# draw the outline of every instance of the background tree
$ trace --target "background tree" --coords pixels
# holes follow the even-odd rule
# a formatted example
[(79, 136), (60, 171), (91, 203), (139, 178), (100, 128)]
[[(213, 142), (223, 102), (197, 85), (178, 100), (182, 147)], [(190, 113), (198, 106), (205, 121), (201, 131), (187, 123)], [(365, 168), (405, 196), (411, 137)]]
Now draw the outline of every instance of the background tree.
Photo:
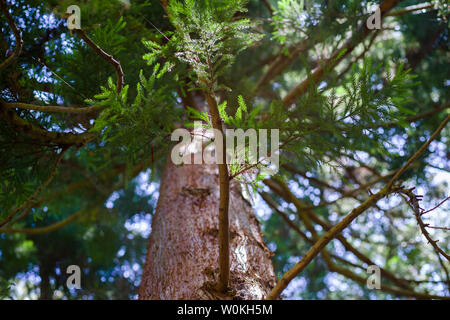
[[(0, 295), (16, 298), (135, 298), (140, 282), (140, 298), (279, 298), (281, 293), (290, 298), (443, 298), (449, 296), (448, 177), (448, 9), (444, 1), (425, 2), (384, 0), (380, 3), (356, 1), (124, 1), (1, 1), (0, 78)], [(262, 174), (265, 161), (252, 164), (174, 166), (170, 161), (171, 133), (175, 128), (189, 128), (199, 118), (206, 128), (280, 129), (280, 151), (280, 172), (271, 176)], [(83, 268), (82, 290), (67, 290), (65, 268), (73, 263)], [(75, 3), (81, 8), (81, 29), (68, 31), (66, 8)], [(382, 276), (381, 291), (366, 288), (368, 265), (379, 265)], [(383, 28), (368, 30), (366, 20), (379, 5)], [(151, 234), (144, 268), (146, 238)]]

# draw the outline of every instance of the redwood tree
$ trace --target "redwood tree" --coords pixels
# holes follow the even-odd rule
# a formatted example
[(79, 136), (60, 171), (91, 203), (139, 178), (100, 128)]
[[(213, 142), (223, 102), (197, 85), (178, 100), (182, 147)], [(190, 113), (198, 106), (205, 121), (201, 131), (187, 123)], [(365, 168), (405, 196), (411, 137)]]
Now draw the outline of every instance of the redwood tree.
[[(448, 93), (448, 9), (445, 1), (311, 1), (287, 0), (81, 1), (0, 0), (0, 281), (0, 296), (43, 298), (242, 299), (317, 298), (449, 298), (448, 245), (449, 116)], [(229, 129), (268, 134), (266, 142), (259, 138), (256, 148), (260, 157), (251, 162), (251, 139), (244, 141), (242, 162), (225, 161), (231, 150), (225, 141), (231, 136)], [(176, 163), (174, 131), (183, 128), (191, 138), (198, 132), (215, 134), (188, 148), (181, 163)], [(68, 264), (82, 267), (82, 289), (68, 289), (65, 282)], [(381, 270), (380, 291), (367, 286), (368, 267)], [(190, 164), (212, 146), (219, 163)], [(69, 5), (78, 5), (80, 12), (68, 10)], [(279, 168), (269, 161), (279, 157)]]

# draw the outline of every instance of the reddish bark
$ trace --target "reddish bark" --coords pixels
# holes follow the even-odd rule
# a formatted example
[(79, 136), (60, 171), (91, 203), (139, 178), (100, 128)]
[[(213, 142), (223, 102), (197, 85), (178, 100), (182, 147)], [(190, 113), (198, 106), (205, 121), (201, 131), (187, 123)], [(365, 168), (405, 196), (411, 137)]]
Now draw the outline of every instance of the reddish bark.
[(163, 174), (158, 203), (152, 225), (152, 230), (149, 240), (147, 256), (139, 292), (139, 299), (263, 299), (275, 284), (275, 275), (270, 258), (272, 254), (264, 244), (258, 223), (250, 204), (242, 197), (240, 185), (236, 183), (231, 183), (229, 212), (230, 220), (230, 292), (226, 297), (214, 291), (218, 275), (218, 255), (219, 251), (218, 236), (219, 181), (217, 165), (185, 165), (177, 168), (169, 159)]

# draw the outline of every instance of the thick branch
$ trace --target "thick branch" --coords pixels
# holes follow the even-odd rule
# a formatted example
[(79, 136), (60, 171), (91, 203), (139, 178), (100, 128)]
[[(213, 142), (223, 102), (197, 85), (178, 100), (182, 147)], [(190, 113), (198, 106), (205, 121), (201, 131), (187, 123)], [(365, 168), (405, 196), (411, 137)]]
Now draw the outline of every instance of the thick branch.
[[(322, 256), (330, 271), (338, 273), (361, 284), (366, 285), (366, 279), (356, 274), (350, 270), (344, 268), (337, 265), (330, 259), (331, 257), (343, 263), (366, 270), (362, 266), (356, 265), (336, 255), (327, 253)], [(380, 290), (397, 295), (422, 299), (445, 299), (446, 297), (431, 295), (424, 293), (418, 293), (404, 286), (403, 289), (382, 285)], [(261, 195), (268, 205), (276, 211), (288, 225), (292, 229), (308, 242), (314, 244), (313, 240), (307, 237), (305, 233), (295, 224), (289, 219), (285, 213), (278, 209), (277, 206), (267, 193), (261, 193)], [(403, 283), (410, 280), (395, 278), (395, 282)], [(372, 261), (369, 265), (375, 265)], [(380, 268), (383, 274), (384, 269)], [(323, 252), (326, 252), (325, 248)]]
[(386, 16), (397, 16), (418, 11), (426, 10), (435, 8), (433, 3), (426, 2), (428, 3), (416, 4), (418, 5), (413, 5), (387, 13)]
[(350, 223), (366, 210), (375, 204), (379, 200), (391, 192), (386, 188), (385, 188), (373, 195), (358, 207), (352, 210), (353, 211), (332, 228), (314, 244), (314, 245), (303, 257), (296, 265), (284, 274), (275, 287), (267, 297), (268, 300), (276, 299), (292, 280), (311, 262), (332, 239), (336, 237), (336, 235), (346, 228)]
[(84, 212), (84, 210), (80, 210), (67, 218), (59, 222), (57, 222), (48, 226), (39, 228), (20, 228), (16, 229), (10, 228), (0, 228), (0, 233), (12, 233), (37, 234), (42, 234), (51, 232), (61, 228), (71, 223), (77, 219), (78, 219), (80, 215)]
[(450, 116), (449, 114), (443, 122), (442, 122), (438, 128), (432, 135), (425, 144), (422, 145), (416, 152), (407, 162), (402, 168), (400, 168), (388, 184), (386, 187), (391, 188), (395, 182), (408, 168), (428, 147), (432, 141), (438, 137), (440, 133), (446, 125), (450, 120)]
[[(333, 227), (329, 223), (323, 220), (309, 208), (307, 207), (306, 203), (304, 203), (293, 194), (285, 184), (280, 181), (277, 181), (278, 186), (282, 189), (284, 195), (283, 198), (285, 201), (292, 202), (295, 206), (298, 212), (305, 212), (311, 220), (315, 223), (319, 225), (326, 231), (330, 230)], [(348, 251), (352, 253), (360, 260), (368, 265), (375, 265), (375, 263), (368, 257), (359, 251), (352, 245), (348, 242), (346, 238), (340, 234), (335, 237), (345, 248)], [(385, 276), (398, 286), (406, 289), (411, 290), (411, 289), (406, 283), (384, 268), (380, 268), (381, 272)], [(272, 189), (273, 187), (273, 181), (269, 180), (265, 183)], [(306, 227), (309, 225), (305, 223)]]
[(62, 106), (42, 106), (24, 103), (18, 102), (6, 103), (5, 101), (4, 106), (11, 108), (18, 108), (28, 110), (33, 110), (43, 112), (48, 112), (71, 113), (81, 113), (85, 114), (100, 110), (105, 107), (96, 105), (97, 106), (81, 107), (76, 107), (70, 106), (66, 107)]

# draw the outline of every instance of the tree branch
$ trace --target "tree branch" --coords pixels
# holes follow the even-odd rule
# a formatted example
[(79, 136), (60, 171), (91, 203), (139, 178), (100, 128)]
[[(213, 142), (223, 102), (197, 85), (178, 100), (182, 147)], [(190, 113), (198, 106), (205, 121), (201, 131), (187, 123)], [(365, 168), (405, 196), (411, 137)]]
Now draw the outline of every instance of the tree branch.
[[(346, 264), (366, 270), (361, 266), (353, 264), (347, 260), (333, 254), (328, 253), (323, 255), (323, 258), (329, 270), (333, 272), (336, 272), (348, 278), (361, 284), (366, 284), (366, 279), (356, 274), (350, 270), (341, 267), (337, 265), (330, 259), (331, 257)], [(402, 296), (419, 298), (420, 299), (447, 299), (448, 297), (439, 296), (416, 292), (403, 283), (411, 280), (395, 278), (396, 282), (403, 284), (402, 289), (397, 288), (384, 285), (381, 286), (381, 290), (390, 293)], [(281, 211), (267, 193), (261, 193), (261, 195), (268, 205), (275, 210), (289, 226), (292, 229), (308, 242), (314, 244), (313, 240), (307, 237), (305, 233), (295, 224), (289, 219), (285, 213)], [(384, 269), (381, 268), (382, 274), (387, 275)], [(369, 265), (374, 265), (374, 263), (370, 261)], [(324, 254), (326, 251), (324, 248)]]
[(69, 148), (64, 148), (61, 152), (58, 156), (58, 157), (55, 163), (54, 167), (46, 181), (39, 187), (36, 190), (24, 203), (15, 209), (9, 214), (8, 214), (7, 218), (0, 222), (0, 227), (4, 226), (6, 224), (13, 219), (16, 214), (27, 208), (32, 201), (39, 195), (41, 191), (47, 187), (56, 175), (57, 171), (58, 168), (65, 153), (68, 149)]
[(262, 1), (265, 6), (269, 12), (270, 16), (273, 16), (274, 11), (272, 7), (272, 6), (268, 0), (264, 0)]
[(450, 120), (450, 115), (448, 115), (438, 128), (432, 135), (425, 144), (424, 143), (409, 160), (405, 164), (405, 165), (400, 168), (388, 184), (386, 188), (391, 188), (395, 182), (408, 168), (426, 149), (430, 144), (432, 141), (438, 137), (440, 133), (446, 125)]
[(422, 196), (416, 195), (412, 192), (414, 188), (410, 189), (403, 189), (397, 192), (406, 195), (409, 199), (408, 203), (413, 210), (416, 219), (421, 231), (424, 236), (433, 247), (436, 252), (444, 257), (450, 262), (450, 256), (443, 251), (437, 244), (438, 240), (433, 240), (429, 232), (425, 229), (429, 226), (424, 223), (421, 217), (425, 211), (420, 207), (419, 203), (421, 200)]
[(226, 161), (226, 148), (225, 139), (222, 126), (222, 121), (220, 117), (216, 100), (209, 91), (206, 94), (206, 99), (209, 107), (213, 128), (217, 130), (221, 133), (221, 137), (215, 137), (216, 141), (222, 140), (222, 159), (218, 165), (219, 173), (220, 194), (219, 205), (219, 266), (220, 272), (219, 277), (219, 281), (217, 285), (217, 290), (221, 292), (226, 292), (228, 289), (230, 263), (229, 242), (229, 215), (228, 217), (229, 201), (230, 181), (228, 169)]
[(120, 62), (117, 60), (111, 55), (107, 53), (96, 44), (86, 35), (82, 29), (75, 29), (76, 33), (79, 34), (82, 39), (100, 56), (115, 68), (117, 77), (117, 83), (116, 81), (117, 91), (118, 93), (122, 90), (124, 82), (124, 75)]
[[(296, 197), (285, 184), (278, 180), (277, 182), (285, 195), (287, 196), (287, 198), (283, 197), (284, 200), (290, 202), (294, 204), (298, 212), (305, 212), (311, 220), (315, 223), (319, 225), (326, 231), (330, 230), (332, 227), (329, 223), (323, 220), (316, 214), (301, 200)], [(346, 238), (340, 234), (336, 234), (336, 238), (345, 248), (345, 249), (353, 254), (360, 260), (368, 265), (375, 265), (375, 263), (368, 257), (359, 251), (352, 245), (348, 242)], [(405, 289), (412, 290), (405, 282), (398, 278), (392, 273), (384, 268), (380, 268), (381, 272), (385, 276), (398, 286)], [(269, 180), (269, 187), (273, 186), (272, 181)], [(299, 214), (299, 216), (304, 216), (304, 214), (302, 215)], [(306, 222), (305, 224), (307, 227), (308, 225)]]
[(430, 3), (426, 2), (428, 3), (416, 4), (418, 5), (413, 5), (387, 13), (386, 16), (397, 16), (405, 14), (410, 13), (417, 11), (420, 11), (434, 8), (434, 4), (432, 3)]
[(93, 133), (89, 132), (78, 134), (63, 132), (58, 132), (48, 131), (32, 124), (18, 116), (14, 110), (8, 107), (4, 101), (0, 100), (0, 114), (15, 130), (24, 134), (36, 140), (49, 143), (54, 143), (62, 146), (65, 145), (74, 145), (81, 146), (92, 140), (95, 136)]
[[(308, 90), (311, 83), (316, 84), (320, 82), (324, 76), (327, 70), (329, 70), (333, 68), (354, 50), (358, 44), (362, 41), (370, 34), (372, 30), (368, 30), (365, 19), (362, 24), (358, 28), (355, 35), (353, 35), (350, 39), (346, 41), (344, 45), (333, 53), (329, 59), (328, 59), (320, 66), (315, 70), (304, 80), (287, 94), (283, 99), (283, 103), (288, 106), (292, 104), (302, 95)], [(383, 0), (380, 5), (381, 19), (402, 0)]]
[(375, 194), (371, 195), (367, 200), (353, 210), (337, 224), (330, 229), (327, 233), (318, 240), (315, 244), (303, 257), (296, 265), (284, 274), (277, 284), (269, 294), (267, 299), (276, 299), (292, 280), (294, 278), (318, 255), (325, 246), (343, 230), (355, 219), (366, 210), (377, 203), (382, 198), (392, 193), (404, 189), (400, 187), (394, 187), (394, 184), (399, 177), (404, 173), (411, 163), (417, 159), (420, 155), (439, 134), (450, 119), (450, 114), (428, 140), (397, 172), (385, 187)]
[[(427, 118), (431, 117), (450, 107), (450, 103), (443, 104), (445, 105), (434, 107), (434, 108), (430, 110), (405, 119), (402, 121), (410, 123), (418, 121)], [(386, 122), (381, 124), (366, 126), (365, 125), (364, 129), (378, 128), (380, 127), (388, 129), (391, 128), (398, 126), (398, 122)]]
[(23, 42), (20, 32), (17, 27), (11, 15), (10, 14), (5, 0), (0, 0), (0, 9), (1, 11), (5, 16), (8, 24), (12, 30), (15, 38), (15, 47), (12, 55), (10, 56), (4, 61), (0, 64), (0, 70), (4, 69), (5, 68), (11, 64), (20, 54), (22, 48)]

